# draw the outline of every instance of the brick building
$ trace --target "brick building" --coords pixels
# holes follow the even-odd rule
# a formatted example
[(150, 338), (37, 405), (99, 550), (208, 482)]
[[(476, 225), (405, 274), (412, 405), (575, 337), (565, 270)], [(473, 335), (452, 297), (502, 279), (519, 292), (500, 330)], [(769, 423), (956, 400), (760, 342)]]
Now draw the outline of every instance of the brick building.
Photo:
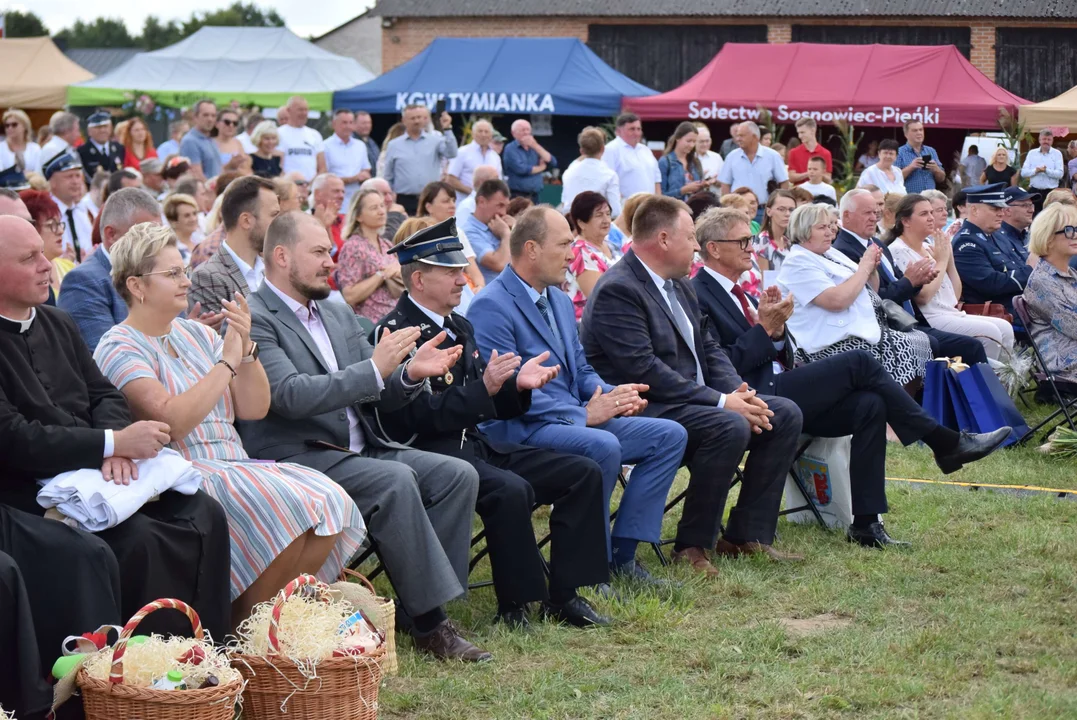
[(1033, 101), (1048, 99), (1077, 85), (1077, 0), (828, 0), (818, 3), (788, 0), (541, 0), (380, 0), (373, 9), (330, 33), (336, 47), (363, 43), (359, 28), (368, 39), (372, 19), (380, 20), (382, 71), (388, 71), (414, 56), (436, 37), (544, 36), (579, 37), (615, 68), (638, 81), (661, 91), (676, 87), (702, 68), (726, 42), (797, 42), (917, 44), (955, 44), (984, 74), (1018, 95)]

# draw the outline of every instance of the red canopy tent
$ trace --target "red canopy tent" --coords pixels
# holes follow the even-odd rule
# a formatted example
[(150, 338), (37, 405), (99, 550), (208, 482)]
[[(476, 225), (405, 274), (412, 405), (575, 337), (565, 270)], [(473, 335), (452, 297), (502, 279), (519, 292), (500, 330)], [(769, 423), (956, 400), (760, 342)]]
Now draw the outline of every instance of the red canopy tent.
[(624, 107), (647, 120), (671, 120), (738, 121), (759, 119), (760, 107), (768, 109), (777, 123), (791, 123), (806, 115), (825, 125), (842, 119), (857, 126), (899, 126), (913, 117), (938, 128), (997, 129), (1000, 107), (1015, 114), (1018, 107), (1028, 102), (996, 85), (978, 70), (953, 46), (841, 45), (800, 43), (782, 44), (753, 44), (727, 43), (708, 65), (679, 88), (655, 96), (624, 99)]

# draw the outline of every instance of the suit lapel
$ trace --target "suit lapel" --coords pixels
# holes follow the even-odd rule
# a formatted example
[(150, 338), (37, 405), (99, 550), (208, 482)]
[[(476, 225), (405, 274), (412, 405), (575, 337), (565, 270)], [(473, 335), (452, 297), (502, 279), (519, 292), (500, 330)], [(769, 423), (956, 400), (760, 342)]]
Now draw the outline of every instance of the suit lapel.
[(700, 270), (701, 284), (704, 289), (725, 311), (742, 330), (747, 331), (751, 327), (748, 322), (741, 307), (734, 301), (720, 284), (704, 270)]
[[(506, 289), (514, 298), (514, 302), (531, 325), (542, 337), (553, 355), (558, 356), (567, 366), (567, 358), (562, 356), (552, 330), (542, 317), (535, 303), (531, 301), (530, 296), (522, 281), (516, 275), (509, 265), (502, 274), (510, 277), (504, 278), (504, 285)], [(555, 312), (551, 306), (550, 311)]]
[[(331, 371), (309, 332), (285, 303), (268, 286), (264, 285), (255, 292), (266, 305), (270, 312), (274, 314), (283, 324), (296, 334), (319, 363), (326, 373)], [(326, 325), (327, 331), (332, 342), (333, 334)], [(326, 316), (322, 314), (323, 325)], [(334, 351), (337, 346), (334, 342)], [(339, 368), (345, 365), (338, 365)]]
[[(230, 252), (221, 248), (215, 256), (219, 258), (226, 273), (232, 280), (235, 285), (240, 288), (241, 293), (245, 296), (249, 295), (250, 290), (243, 275), (238, 266), (233, 259)], [(230, 300), (233, 298), (226, 298)]]
[(324, 311), (322, 303), (316, 303), (319, 315), (330, 341), (336, 360), (337, 367), (342, 370), (350, 365), (352, 361), (347, 351), (347, 345), (343, 330), (338, 324), (332, 313)]

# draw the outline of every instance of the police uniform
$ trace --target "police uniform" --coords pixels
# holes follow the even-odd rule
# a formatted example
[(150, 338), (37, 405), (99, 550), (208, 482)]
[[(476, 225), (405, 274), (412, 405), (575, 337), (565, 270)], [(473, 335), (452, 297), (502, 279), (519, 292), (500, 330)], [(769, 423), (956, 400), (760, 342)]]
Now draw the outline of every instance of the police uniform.
[[(121, 144), (111, 140), (107, 141), (101, 149), (92, 140), (88, 140), (77, 149), (88, 182), (90, 182), (99, 169), (103, 169), (108, 174), (122, 169), (125, 155), (125, 150)], [(86, 127), (91, 128), (108, 124), (111, 125), (111, 117), (106, 111), (94, 112), (88, 119)]]
[[(1002, 304), (1009, 313), (1013, 314), (1012, 297), (1023, 292), (1032, 270), (1021, 258), (1009, 241), (986, 233), (970, 221), (966, 219), (953, 240), (953, 256), (963, 287), (962, 297), (964, 302), (972, 304), (991, 302)], [(966, 188), (969, 205), (979, 203), (1005, 207), (1006, 201), (1002, 183), (991, 185)]]
[[(1028, 258), (1029, 227), (1021, 231), (1003, 220), (999, 229), (992, 235), (999, 240), (1003, 248), (1009, 252), (1013, 258), (1027, 264)], [(1007, 204), (1012, 204), (1029, 200), (1035, 201), (1041, 198), (1039, 194), (1030, 192), (1018, 187), (1008, 187), (1004, 192)]]
[[(480, 485), (476, 509), (483, 520), (500, 614), (507, 608), (550, 599), (558, 604), (575, 595), (575, 588), (608, 582), (601, 469), (594, 461), (583, 457), (490, 440), (475, 427), (485, 420), (517, 417), (530, 407), (532, 391), (518, 391), (512, 376), (492, 398), (483, 381), (486, 364), (477, 347), (470, 322), (454, 312), (439, 321), (404, 293), (371, 334), (373, 343), (386, 327), (393, 332), (409, 327), (420, 327), (419, 345), (436, 337), (444, 329), (447, 337), (440, 347), (463, 346), (463, 352), (454, 367), (443, 376), (430, 379), (430, 391), (397, 411), (377, 415), (383, 429), (390, 437), (419, 449), (461, 458), (471, 463), (479, 473)], [(412, 262), (462, 268), (468, 264), (457, 236), (453, 218), (411, 236), (388, 252), (397, 254), (402, 266)], [(530, 515), (535, 504), (550, 504), (551, 551), (549, 593)]]

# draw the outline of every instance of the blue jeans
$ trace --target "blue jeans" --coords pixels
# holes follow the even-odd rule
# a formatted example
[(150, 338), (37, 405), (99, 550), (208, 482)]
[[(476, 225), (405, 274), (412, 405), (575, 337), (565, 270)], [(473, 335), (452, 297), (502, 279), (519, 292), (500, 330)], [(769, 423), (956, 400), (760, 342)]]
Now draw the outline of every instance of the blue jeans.
[[(687, 441), (687, 432), (678, 422), (657, 418), (635, 417), (617, 417), (597, 427), (554, 424), (548, 424), (535, 431), (525, 442), (529, 445), (589, 457), (601, 467), (608, 529), (609, 503), (623, 464), (635, 465), (621, 501), (612, 536), (646, 542), (658, 542), (661, 537), (662, 518), (667, 495), (682, 461)], [(607, 531), (608, 556), (611, 535)]]

